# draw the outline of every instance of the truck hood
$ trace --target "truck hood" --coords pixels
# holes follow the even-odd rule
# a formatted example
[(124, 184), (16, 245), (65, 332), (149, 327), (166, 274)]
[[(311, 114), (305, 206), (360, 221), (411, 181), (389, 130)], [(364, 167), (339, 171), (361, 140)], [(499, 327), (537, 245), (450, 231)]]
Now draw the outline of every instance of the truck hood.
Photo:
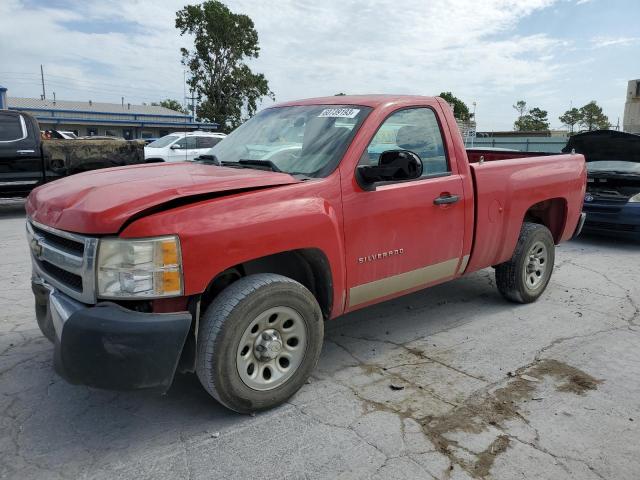
[(567, 144), (562, 150), (563, 153), (570, 153), (573, 149), (577, 153), (584, 154), (586, 162), (599, 161), (619, 161), (636, 162), (640, 163), (640, 135), (611, 130), (599, 130), (574, 135), (570, 137)]
[(195, 163), (179, 162), (128, 166), (87, 172), (64, 178), (37, 188), (29, 195), (26, 205), (27, 214), (35, 221), (59, 229), (84, 234), (104, 234), (117, 233), (126, 221), (147, 211), (165, 209), (186, 202), (277, 186), (298, 183), (296, 179), (288, 174), (252, 169), (229, 168)]

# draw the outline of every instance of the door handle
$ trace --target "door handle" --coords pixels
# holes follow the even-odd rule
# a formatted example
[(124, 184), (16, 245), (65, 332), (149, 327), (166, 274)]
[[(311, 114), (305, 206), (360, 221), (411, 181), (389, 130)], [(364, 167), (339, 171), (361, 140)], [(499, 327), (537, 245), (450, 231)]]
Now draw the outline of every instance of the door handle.
[(35, 153), (35, 150), (27, 149), (23, 150), (17, 150), (16, 153), (20, 155), (29, 154)]
[(448, 195), (443, 195), (434, 199), (433, 203), (436, 205), (440, 205), (451, 204), (455, 203), (459, 200), (459, 196), (457, 195), (452, 195), (446, 194)]

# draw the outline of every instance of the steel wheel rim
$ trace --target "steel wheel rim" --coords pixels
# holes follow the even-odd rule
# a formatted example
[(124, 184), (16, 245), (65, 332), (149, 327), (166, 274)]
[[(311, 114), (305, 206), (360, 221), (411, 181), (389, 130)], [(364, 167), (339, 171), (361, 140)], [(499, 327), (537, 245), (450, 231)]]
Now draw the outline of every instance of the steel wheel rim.
[(278, 306), (269, 309), (257, 316), (246, 328), (238, 345), (236, 357), (237, 370), (243, 383), (251, 389), (262, 391), (272, 390), (280, 386), (293, 376), (304, 359), (307, 343), (307, 331), (305, 323), (302, 317), (297, 311), (285, 306)]
[(526, 256), (523, 274), (524, 283), (529, 290), (535, 290), (543, 284), (548, 267), (548, 250), (545, 244), (540, 241), (536, 241), (529, 250)]

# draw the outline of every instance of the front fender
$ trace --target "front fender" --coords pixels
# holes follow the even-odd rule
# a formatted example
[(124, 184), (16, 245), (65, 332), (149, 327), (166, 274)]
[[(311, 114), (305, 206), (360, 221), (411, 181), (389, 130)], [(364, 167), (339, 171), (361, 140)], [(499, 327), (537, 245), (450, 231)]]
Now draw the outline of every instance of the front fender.
[(333, 280), (334, 316), (342, 312), (345, 287), (344, 247), (342, 233), (342, 214), (339, 191), (339, 182), (324, 180), (278, 187), (205, 201), (157, 213), (135, 221), (122, 232), (121, 237), (139, 237), (172, 234), (178, 234), (181, 242), (185, 288), (185, 295), (201, 294), (215, 276), (227, 269), (239, 264), (266, 256), (291, 250), (315, 248), (323, 252), (329, 263)]

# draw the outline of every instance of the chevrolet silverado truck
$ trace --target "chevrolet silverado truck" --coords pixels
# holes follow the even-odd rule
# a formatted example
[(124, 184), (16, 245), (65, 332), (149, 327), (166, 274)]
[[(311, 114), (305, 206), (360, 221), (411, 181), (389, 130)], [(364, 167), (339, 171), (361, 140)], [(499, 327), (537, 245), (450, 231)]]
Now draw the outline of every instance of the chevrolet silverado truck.
[(27, 232), (33, 266), (33, 288), (37, 320), (44, 335), (55, 343), (54, 367), (67, 381), (108, 389), (169, 388), (176, 372), (195, 372), (206, 391), (225, 406), (239, 412), (252, 412), (276, 406), (294, 394), (311, 374), (321, 352), (325, 320), (493, 266), (499, 292), (510, 301), (524, 303), (536, 301), (547, 287), (554, 266), (555, 246), (580, 232), (586, 181), (585, 159), (579, 154), (530, 157), (520, 152), (474, 152), (468, 157), (449, 104), (437, 97), (372, 95), (321, 98), (284, 103), (261, 111), (214, 147), (205, 161), (123, 167), (78, 174), (35, 189), (27, 200)]
[(89, 170), (140, 163), (144, 163), (144, 143), (140, 141), (108, 141), (64, 139), (42, 140), (38, 122), (34, 117), (26, 113), (6, 110), (0, 110), (0, 197), (25, 197), (35, 187), (58, 178)]

